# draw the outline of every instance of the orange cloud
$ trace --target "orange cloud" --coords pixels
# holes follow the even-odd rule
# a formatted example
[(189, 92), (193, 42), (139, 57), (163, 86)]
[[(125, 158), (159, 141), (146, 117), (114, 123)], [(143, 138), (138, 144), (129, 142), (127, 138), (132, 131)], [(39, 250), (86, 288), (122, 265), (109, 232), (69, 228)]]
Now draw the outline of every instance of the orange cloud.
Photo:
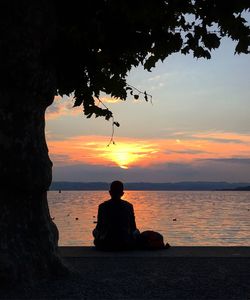
[(153, 139), (117, 138), (116, 145), (111, 145), (107, 148), (108, 137), (98, 136), (80, 136), (74, 137), (64, 140), (49, 140), (48, 143), (50, 153), (55, 164), (65, 165), (76, 164), (88, 164), (110, 166), (118, 166), (125, 169), (135, 167), (133, 166), (142, 167), (156, 165), (167, 163), (186, 163), (204, 159), (225, 158), (250, 158), (250, 137), (246, 135), (239, 135), (232, 133), (207, 133), (203, 134), (197, 133), (185, 137), (184, 135), (177, 139), (174, 136), (166, 139)]
[(151, 143), (140, 140), (141, 141), (123, 138), (115, 145), (107, 146), (108, 142), (108, 138), (100, 136), (79, 136), (64, 140), (48, 141), (50, 152), (53, 156), (53, 157), (67, 155), (68, 159), (63, 163), (66, 164), (79, 163), (101, 165), (116, 165), (122, 168), (128, 168), (132, 165), (139, 163), (146, 163), (151, 154), (157, 152), (157, 147)]
[[(117, 98), (107, 97), (100, 97), (100, 100), (104, 103), (113, 103), (111, 104), (121, 102), (122, 100)], [(98, 100), (96, 100), (96, 101), (98, 105)]]

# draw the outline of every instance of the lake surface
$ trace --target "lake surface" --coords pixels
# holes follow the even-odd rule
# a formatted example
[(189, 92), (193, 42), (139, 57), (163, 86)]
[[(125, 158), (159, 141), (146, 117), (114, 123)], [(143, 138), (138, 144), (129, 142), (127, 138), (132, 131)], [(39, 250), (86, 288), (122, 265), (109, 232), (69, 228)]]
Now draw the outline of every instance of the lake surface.
[[(172, 245), (193, 246), (250, 246), (250, 192), (214, 191), (210, 192), (190, 191), (126, 191), (123, 199), (132, 203), (135, 211), (137, 227), (140, 231), (149, 230), (155, 230), (161, 233), (164, 237), (164, 241), (168, 242)], [(59, 245), (81, 246), (82, 245), (88, 246), (93, 244), (92, 230), (94, 229), (96, 220), (98, 205), (102, 202), (109, 199), (109, 194), (105, 191), (63, 191), (60, 193), (56, 191), (48, 191), (48, 198), (51, 216), (58, 227), (60, 234)]]

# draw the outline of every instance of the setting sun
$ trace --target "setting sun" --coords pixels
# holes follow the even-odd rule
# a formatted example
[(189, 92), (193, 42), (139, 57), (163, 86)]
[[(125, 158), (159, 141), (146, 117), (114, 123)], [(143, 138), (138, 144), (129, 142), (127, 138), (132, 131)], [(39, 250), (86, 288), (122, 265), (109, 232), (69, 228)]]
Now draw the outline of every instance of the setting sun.
[(127, 169), (134, 163), (144, 158), (150, 153), (152, 149), (146, 149), (141, 145), (130, 143), (132, 144), (126, 143), (120, 143), (117, 145), (112, 145), (111, 147), (104, 149), (106, 150), (102, 156), (109, 160), (116, 163), (120, 168)]

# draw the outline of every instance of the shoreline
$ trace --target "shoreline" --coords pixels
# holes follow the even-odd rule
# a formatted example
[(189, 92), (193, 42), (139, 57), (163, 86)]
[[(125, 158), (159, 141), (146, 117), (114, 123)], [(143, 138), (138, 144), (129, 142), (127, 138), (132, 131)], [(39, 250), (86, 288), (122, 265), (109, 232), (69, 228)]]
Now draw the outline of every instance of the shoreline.
[(61, 256), (66, 258), (71, 257), (79, 258), (78, 257), (89, 258), (94, 257), (92, 258), (100, 257), (98, 258), (113, 257), (126, 257), (130, 258), (135, 257), (150, 257), (154, 258), (161, 257), (167, 257), (171, 258), (176, 257), (216, 257), (228, 257), (226, 258), (241, 257), (250, 258), (250, 246), (172, 246), (168, 249), (156, 250), (151, 251), (149, 250), (142, 250), (120, 251), (104, 251), (96, 250), (94, 246), (59, 246), (59, 251)]
[[(246, 189), (250, 190), (250, 183), (246, 182), (237, 182), (215, 181), (179, 181), (175, 182), (124, 182), (125, 190), (130, 191), (221, 191), (225, 190), (234, 191), (234, 189)], [(108, 191), (110, 183), (106, 182), (94, 182), (96, 181), (89, 182), (67, 181), (52, 181), (49, 191)]]

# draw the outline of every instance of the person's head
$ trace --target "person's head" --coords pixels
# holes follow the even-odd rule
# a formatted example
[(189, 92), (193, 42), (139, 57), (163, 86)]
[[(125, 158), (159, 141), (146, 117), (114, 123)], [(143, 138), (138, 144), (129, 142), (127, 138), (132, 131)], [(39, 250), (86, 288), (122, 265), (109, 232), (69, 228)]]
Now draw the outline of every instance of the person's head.
[(115, 199), (119, 199), (123, 196), (124, 192), (124, 187), (122, 182), (120, 181), (113, 181), (110, 186), (110, 188), (109, 192), (112, 198)]

